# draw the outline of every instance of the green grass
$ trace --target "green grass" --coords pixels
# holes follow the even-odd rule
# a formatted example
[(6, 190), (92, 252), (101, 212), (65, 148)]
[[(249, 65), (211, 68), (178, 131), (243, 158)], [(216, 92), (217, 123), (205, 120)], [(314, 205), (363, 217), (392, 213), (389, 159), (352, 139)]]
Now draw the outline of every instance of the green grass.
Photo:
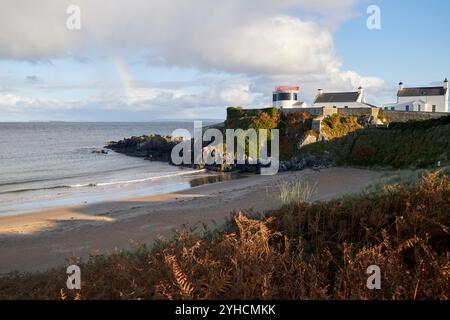
[(335, 162), (339, 165), (377, 166), (397, 168), (435, 168), (439, 160), (444, 166), (450, 159), (450, 117), (445, 117), (440, 119), (398, 124), (392, 124), (387, 128), (373, 128), (363, 129), (353, 132), (346, 136), (326, 142), (322, 142), (307, 146), (301, 150), (300, 154), (311, 154), (320, 156), (325, 151), (330, 152)]
[(334, 114), (327, 117), (322, 121), (322, 134), (328, 139), (333, 139), (342, 137), (347, 135), (351, 133), (364, 128), (364, 126), (358, 123), (358, 117), (354, 116), (343, 117), (338, 114)]

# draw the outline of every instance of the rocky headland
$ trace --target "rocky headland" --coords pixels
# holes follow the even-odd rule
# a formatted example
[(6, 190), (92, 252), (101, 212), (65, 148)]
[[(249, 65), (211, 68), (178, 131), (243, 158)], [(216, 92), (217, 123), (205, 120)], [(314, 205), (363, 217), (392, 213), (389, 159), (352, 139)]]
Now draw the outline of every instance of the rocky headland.
[[(144, 158), (153, 161), (163, 161), (172, 164), (171, 159), (171, 154), (173, 147), (183, 141), (181, 138), (153, 134), (136, 137), (136, 136), (118, 141), (111, 141), (105, 148), (125, 155)], [(315, 169), (321, 169), (331, 167), (333, 163), (330, 155), (326, 154), (320, 157), (308, 155), (297, 156), (285, 161), (279, 161), (279, 172), (292, 171), (300, 171), (308, 168)], [(215, 164), (211, 165), (205, 164), (200, 164), (182, 165), (184, 166), (199, 169), (206, 169), (211, 171), (224, 172), (235, 172), (258, 173), (263, 165), (259, 163), (257, 164)], [(206, 148), (209, 143), (204, 143), (203, 147)]]

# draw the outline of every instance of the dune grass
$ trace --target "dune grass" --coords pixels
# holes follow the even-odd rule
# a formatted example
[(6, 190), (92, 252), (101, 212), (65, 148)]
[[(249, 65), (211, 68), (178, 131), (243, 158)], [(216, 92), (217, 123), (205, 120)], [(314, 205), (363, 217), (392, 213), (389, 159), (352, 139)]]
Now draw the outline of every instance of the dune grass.
[(283, 181), (278, 184), (279, 198), (283, 206), (295, 205), (302, 203), (307, 203), (311, 201), (313, 196), (316, 194), (316, 185), (311, 185), (307, 183), (300, 181)]

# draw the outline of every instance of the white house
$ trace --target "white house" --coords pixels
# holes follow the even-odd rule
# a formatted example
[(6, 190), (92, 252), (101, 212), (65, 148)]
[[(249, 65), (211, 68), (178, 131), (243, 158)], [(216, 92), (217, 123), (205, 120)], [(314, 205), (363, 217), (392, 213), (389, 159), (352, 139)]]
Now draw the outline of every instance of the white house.
[(448, 102), (449, 98), (448, 81), (446, 78), (442, 86), (432, 87), (417, 87), (405, 88), (402, 82), (399, 83), (399, 88), (397, 94), (397, 103), (383, 105), (385, 110), (408, 111), (437, 112), (450, 112)]
[(319, 107), (342, 108), (376, 108), (376, 106), (366, 103), (363, 88), (359, 86), (358, 91), (352, 92), (338, 92), (324, 93), (322, 89), (319, 89), (316, 97), (312, 107)]

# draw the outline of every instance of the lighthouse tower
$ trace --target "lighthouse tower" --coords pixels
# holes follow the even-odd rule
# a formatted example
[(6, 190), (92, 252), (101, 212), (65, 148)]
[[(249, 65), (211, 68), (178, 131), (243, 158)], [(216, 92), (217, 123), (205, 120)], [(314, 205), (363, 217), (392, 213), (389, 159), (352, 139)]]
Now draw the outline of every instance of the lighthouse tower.
[(277, 108), (284, 109), (290, 109), (294, 108), (294, 106), (298, 101), (298, 95), (300, 88), (301, 87), (295, 86), (279, 86), (281, 87), (276, 87), (273, 92), (273, 106)]

